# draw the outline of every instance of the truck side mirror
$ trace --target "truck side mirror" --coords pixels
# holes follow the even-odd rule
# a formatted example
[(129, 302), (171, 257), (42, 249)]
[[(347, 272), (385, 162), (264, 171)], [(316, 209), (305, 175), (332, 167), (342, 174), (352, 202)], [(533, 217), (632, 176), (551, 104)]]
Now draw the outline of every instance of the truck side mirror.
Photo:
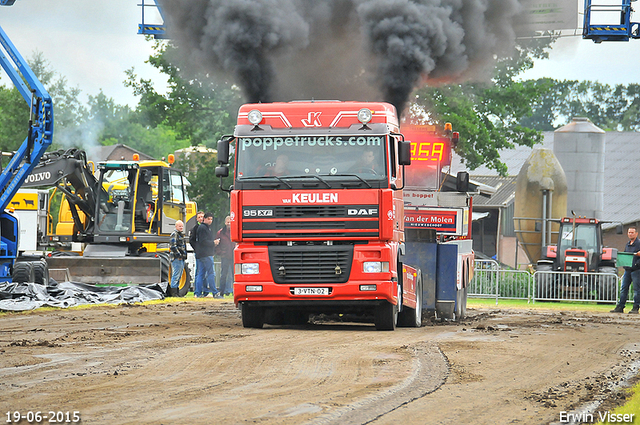
[(469, 173), (465, 171), (461, 171), (457, 173), (456, 184), (456, 190), (459, 192), (468, 192), (469, 190)]
[(219, 166), (215, 168), (215, 176), (218, 177), (228, 177), (229, 173), (229, 167), (225, 165), (226, 166)]
[[(217, 156), (219, 164), (229, 164), (229, 148), (230, 138), (223, 138), (217, 142)], [(217, 169), (216, 172), (217, 174)]]
[(398, 141), (398, 157), (399, 165), (411, 165), (411, 142), (407, 141)]

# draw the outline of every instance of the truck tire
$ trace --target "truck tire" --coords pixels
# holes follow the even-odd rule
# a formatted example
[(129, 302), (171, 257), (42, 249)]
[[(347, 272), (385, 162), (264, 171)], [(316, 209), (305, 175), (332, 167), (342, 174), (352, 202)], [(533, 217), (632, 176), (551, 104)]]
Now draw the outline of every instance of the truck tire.
[(387, 301), (383, 301), (380, 305), (376, 307), (374, 315), (374, 321), (376, 330), (387, 330), (385, 331), (395, 330), (397, 324), (398, 316), (398, 309), (397, 305), (392, 304)]
[(264, 312), (263, 308), (251, 306), (245, 303), (243, 303), (241, 307), (242, 323), (244, 328), (262, 328), (264, 324)]
[[(617, 300), (617, 293), (618, 289), (617, 282), (617, 278), (613, 276), (599, 276), (598, 280), (597, 289), (597, 296), (599, 302), (608, 303), (615, 303)], [(599, 273), (607, 273), (617, 275), (617, 269), (614, 267), (600, 267), (598, 270)]]
[(34, 274), (35, 283), (37, 283), (46, 286), (49, 284), (49, 271), (47, 263), (43, 260), (37, 261), (32, 262), (32, 266)]
[(416, 308), (414, 309), (405, 306), (398, 316), (398, 326), (407, 327), (422, 327), (422, 279), (420, 270), (418, 270), (416, 284)]
[(16, 262), (13, 267), (12, 276), (12, 282), (17, 283), (30, 283), (35, 282), (34, 272), (32, 263), (28, 261), (24, 261), (22, 262)]
[(466, 316), (467, 294), (467, 287), (457, 291), (456, 296), (455, 321), (463, 320)]
[[(541, 299), (549, 299), (553, 295), (554, 283), (554, 276), (550, 274), (545, 273), (540, 275), (536, 273), (535, 284), (536, 284), (535, 295), (536, 300)], [(547, 264), (537, 264), (537, 271), (548, 272), (552, 271), (552, 266)]]

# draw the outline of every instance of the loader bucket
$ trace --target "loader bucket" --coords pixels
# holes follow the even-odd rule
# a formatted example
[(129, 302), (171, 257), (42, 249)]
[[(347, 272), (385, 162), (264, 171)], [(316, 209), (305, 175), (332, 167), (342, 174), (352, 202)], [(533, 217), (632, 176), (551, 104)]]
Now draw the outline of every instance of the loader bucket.
[(68, 270), (69, 281), (103, 285), (134, 284), (144, 284), (157, 283), (168, 280), (168, 269), (163, 274), (163, 266), (161, 258), (147, 257), (132, 257), (104, 258), (72, 256), (47, 257), (47, 262), (50, 270), (55, 269)]

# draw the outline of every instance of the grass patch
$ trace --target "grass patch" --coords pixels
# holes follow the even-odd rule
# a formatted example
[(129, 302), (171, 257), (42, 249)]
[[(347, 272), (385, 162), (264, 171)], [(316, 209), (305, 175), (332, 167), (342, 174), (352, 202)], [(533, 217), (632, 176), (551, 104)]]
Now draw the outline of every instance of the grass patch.
[[(491, 299), (486, 298), (468, 298), (467, 303), (467, 307), (474, 308), (506, 308), (540, 310), (577, 311), (600, 312), (608, 312), (614, 308), (615, 304), (599, 304), (592, 302), (542, 302), (538, 301), (534, 302), (527, 302), (527, 300), (507, 299), (499, 299), (497, 305), (495, 298)], [(627, 306), (630, 307), (632, 303), (628, 303)]]
[[(632, 388), (628, 390), (632, 395), (630, 399), (623, 405), (613, 410), (611, 413), (615, 415), (633, 414), (633, 421), (625, 423), (630, 424), (640, 424), (640, 382)], [(611, 422), (601, 422), (599, 421), (596, 423), (609, 425)], [(594, 415), (594, 418), (599, 417), (598, 415)], [(621, 417), (613, 417), (617, 419)], [(615, 422), (620, 424), (620, 421)]]

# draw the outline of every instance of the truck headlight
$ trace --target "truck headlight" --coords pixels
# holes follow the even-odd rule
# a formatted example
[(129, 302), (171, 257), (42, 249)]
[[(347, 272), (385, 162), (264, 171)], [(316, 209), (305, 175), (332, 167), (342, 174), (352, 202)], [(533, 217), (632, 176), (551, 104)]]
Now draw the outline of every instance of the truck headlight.
[(357, 115), (358, 119), (361, 123), (365, 125), (371, 121), (373, 115), (371, 110), (367, 108), (362, 108), (358, 113)]
[(248, 114), (248, 118), (249, 122), (255, 126), (256, 125), (260, 124), (261, 120), (262, 122), (263, 117), (262, 113), (258, 110), (254, 109), (255, 110), (251, 110)]
[(235, 266), (235, 274), (259, 274), (259, 264), (257, 263), (236, 263)]
[(366, 273), (375, 273), (388, 272), (389, 270), (389, 262), (384, 262), (377, 261), (373, 262), (364, 262), (363, 265), (363, 272)]

